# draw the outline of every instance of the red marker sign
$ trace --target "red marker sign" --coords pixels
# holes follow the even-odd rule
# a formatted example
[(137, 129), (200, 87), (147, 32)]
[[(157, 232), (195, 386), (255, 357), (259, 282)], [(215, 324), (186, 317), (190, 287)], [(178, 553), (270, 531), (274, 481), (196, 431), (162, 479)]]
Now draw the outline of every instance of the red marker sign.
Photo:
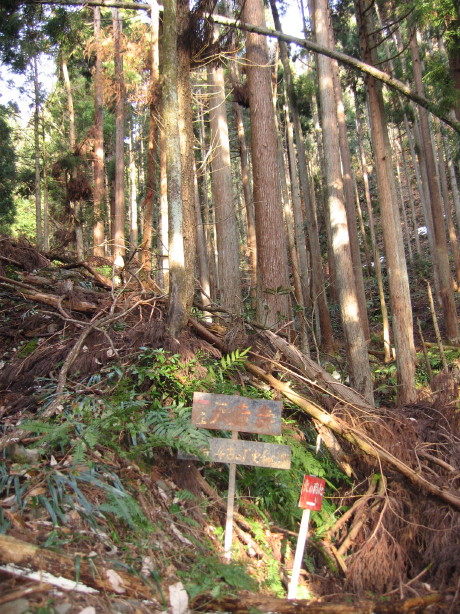
[(317, 511), (321, 510), (323, 496), (325, 488), (325, 480), (315, 477), (317, 476), (305, 475), (303, 483), (300, 498), (298, 506), (303, 509), (308, 509), (312, 511)]

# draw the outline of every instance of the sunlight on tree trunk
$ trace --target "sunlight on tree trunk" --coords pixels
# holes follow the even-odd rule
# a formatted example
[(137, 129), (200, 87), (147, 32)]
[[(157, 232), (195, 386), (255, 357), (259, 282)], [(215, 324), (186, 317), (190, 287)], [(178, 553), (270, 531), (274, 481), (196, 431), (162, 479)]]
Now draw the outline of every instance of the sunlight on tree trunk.
[[(332, 235), (332, 243), (342, 323), (346, 341), (346, 345), (350, 366), (350, 377), (352, 386), (362, 394), (368, 402), (373, 403), (373, 387), (366, 342), (360, 316), (350, 246), (344, 197), (340, 155), (338, 147), (339, 140), (332, 64), (330, 59), (323, 56), (318, 56), (317, 63), (322, 118), (324, 153), (328, 194), (329, 216)], [(318, 44), (328, 45), (327, 10), (327, 0), (315, 0), (315, 34)]]
[(94, 7), (94, 36), (96, 47), (95, 55), (94, 78), (94, 178), (93, 201), (94, 205), (93, 216), (93, 255), (99, 257), (104, 257), (105, 253), (104, 243), (105, 243), (103, 216), (104, 196), (104, 147), (103, 124), (103, 101), (102, 72), (100, 23), (101, 19), (100, 12), (100, 7)]
[(182, 169), (180, 143), (178, 130), (179, 122), (177, 31), (177, 7), (176, 0), (167, 0), (164, 7), (163, 54), (163, 73), (164, 77), (163, 94), (163, 121), (165, 141), (169, 227), (169, 291), (168, 324), (171, 335), (175, 337), (180, 331), (187, 321), (185, 262), (183, 228), (182, 181)]
[(208, 97), (211, 141), (213, 149), (211, 157), (211, 182), (216, 222), (217, 244), (219, 254), (220, 302), (221, 306), (235, 314), (239, 314), (242, 310), (242, 305), (240, 271), (240, 254), (237, 221), (233, 198), (232, 170), (231, 165), (224, 78), (224, 71), (221, 65), (216, 64), (207, 66)]
[(118, 9), (112, 9), (114, 43), (115, 85), (116, 106), (115, 113), (115, 175), (114, 206), (113, 227), (112, 234), (113, 248), (112, 255), (114, 264), (120, 267), (124, 265), (125, 245), (125, 231), (124, 226), (125, 222), (124, 163), (124, 126), (125, 114), (124, 110), (125, 100), (125, 89), (123, 69), (122, 42), (122, 21), (120, 17)]
[[(369, 104), (370, 121), (377, 176), (383, 234), (387, 269), (389, 273), (389, 283), (393, 330), (396, 352), (398, 387), (398, 402), (402, 404), (414, 403), (417, 397), (415, 385), (415, 352), (411, 301), (406, 263), (403, 247), (401, 224), (394, 197), (395, 191), (391, 186), (393, 180), (389, 144), (381, 86), (374, 78), (367, 76), (366, 81)], [(361, 46), (363, 58), (368, 62), (372, 60), (371, 51), (374, 45), (368, 33), (374, 31), (371, 8), (365, 0), (356, 0), (356, 8), (359, 19)]]

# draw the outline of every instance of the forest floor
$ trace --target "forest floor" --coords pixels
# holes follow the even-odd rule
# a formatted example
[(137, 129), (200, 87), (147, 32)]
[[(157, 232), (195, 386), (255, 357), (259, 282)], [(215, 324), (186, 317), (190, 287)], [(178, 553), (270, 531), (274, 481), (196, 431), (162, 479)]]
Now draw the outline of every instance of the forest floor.
[[(425, 301), (413, 306), (421, 322), (433, 374), (420, 367), (419, 401), (411, 407), (397, 408), (391, 405), (395, 387), (393, 365), (379, 364), (378, 323), (369, 349), (378, 383), (379, 408), (370, 408), (360, 397), (329, 374), (347, 371), (340, 350), (318, 363), (300, 354), (286, 339), (238, 321), (203, 322), (197, 313), (179, 339), (170, 339), (165, 328), (165, 296), (142, 283), (135, 273), (117, 290), (96, 265), (39, 253), (26, 242), (0, 239), (0, 528), (0, 613), (74, 614), (201, 611), (347, 613), (460, 612), (460, 352), (447, 348), (443, 367)], [(285, 442), (288, 438), (298, 467), (318, 467), (328, 480), (326, 512), (313, 523), (306, 566), (301, 575), (298, 601), (284, 599), (295, 548), (297, 520), (289, 520), (286, 505), (299, 495), (280, 492), (292, 485), (275, 472), (257, 472), (259, 483), (241, 472), (231, 565), (224, 561), (222, 539), (226, 508), (226, 468), (177, 455), (199, 450), (207, 437), (190, 424), (190, 394), (199, 390), (285, 400)], [(309, 446), (314, 452), (318, 433), (327, 449), (320, 461), (302, 451)], [(278, 489), (277, 498), (271, 513), (269, 491)]]

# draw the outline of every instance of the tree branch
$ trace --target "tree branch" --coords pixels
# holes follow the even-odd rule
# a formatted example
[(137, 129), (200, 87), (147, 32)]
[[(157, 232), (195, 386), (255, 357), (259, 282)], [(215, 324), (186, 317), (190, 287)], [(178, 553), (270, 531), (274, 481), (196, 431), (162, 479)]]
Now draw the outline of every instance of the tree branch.
[[(384, 72), (358, 59), (333, 49), (327, 48), (312, 41), (295, 37), (270, 29), (245, 23), (239, 20), (208, 13), (207, 18), (218, 24), (278, 39), (326, 56), (336, 60), (341, 63), (352, 67), (373, 77), (402, 94), (420, 106), (424, 107), (443, 122), (460, 134), (460, 123), (444, 115), (435, 104), (414, 92), (403, 83)], [(136, 2), (121, 2), (114, 0), (34, 0), (35, 4), (42, 4), (78, 6), (96, 6), (122, 8), (134, 10), (150, 10), (150, 5)], [(164, 8), (159, 6), (160, 12)]]

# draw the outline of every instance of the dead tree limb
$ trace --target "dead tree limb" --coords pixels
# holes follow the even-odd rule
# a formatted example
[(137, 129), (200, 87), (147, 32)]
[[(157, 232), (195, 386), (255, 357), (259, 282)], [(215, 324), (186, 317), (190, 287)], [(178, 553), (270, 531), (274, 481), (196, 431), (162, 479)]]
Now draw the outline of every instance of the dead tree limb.
[[(3, 285), (11, 287), (15, 289), (23, 295), (25, 299), (49, 305), (59, 310), (60, 300), (62, 303), (62, 297), (51, 294), (36, 291), (34, 287), (18, 281), (0, 276), (0, 281)], [(67, 308), (76, 311), (83, 313), (94, 313), (98, 308), (96, 304), (81, 300), (76, 297), (71, 296), (66, 298)]]
[(405, 614), (413, 612), (424, 612), (432, 605), (442, 601), (442, 596), (436, 592), (428, 595), (390, 602), (376, 599), (368, 600), (361, 600), (351, 604), (342, 602), (328, 603), (313, 603), (309, 600), (289, 600), (267, 596), (244, 593), (236, 597), (230, 597), (214, 598), (210, 595), (199, 595), (192, 600), (191, 606), (193, 611), (204, 612), (219, 612), (226, 611), (241, 614), (249, 614), (257, 610), (263, 612), (276, 612), (280, 614)]
[(357, 391), (339, 382), (324, 369), (304, 354), (295, 346), (270, 330), (258, 331), (262, 337), (266, 337), (270, 343), (286, 356), (290, 364), (297, 368), (309, 379), (311, 384), (335, 396), (341, 401), (356, 407), (359, 407), (371, 410), (374, 409)]
[(5, 565), (12, 565), (36, 571), (44, 571), (60, 577), (64, 577), (74, 581), (78, 577), (80, 581), (89, 586), (104, 592), (123, 594), (127, 596), (133, 596), (137, 598), (152, 599), (153, 595), (148, 586), (140, 579), (120, 570), (115, 571), (100, 563), (92, 564), (82, 556), (78, 566), (75, 558), (36, 546), (10, 536), (0, 534), (0, 564)]

